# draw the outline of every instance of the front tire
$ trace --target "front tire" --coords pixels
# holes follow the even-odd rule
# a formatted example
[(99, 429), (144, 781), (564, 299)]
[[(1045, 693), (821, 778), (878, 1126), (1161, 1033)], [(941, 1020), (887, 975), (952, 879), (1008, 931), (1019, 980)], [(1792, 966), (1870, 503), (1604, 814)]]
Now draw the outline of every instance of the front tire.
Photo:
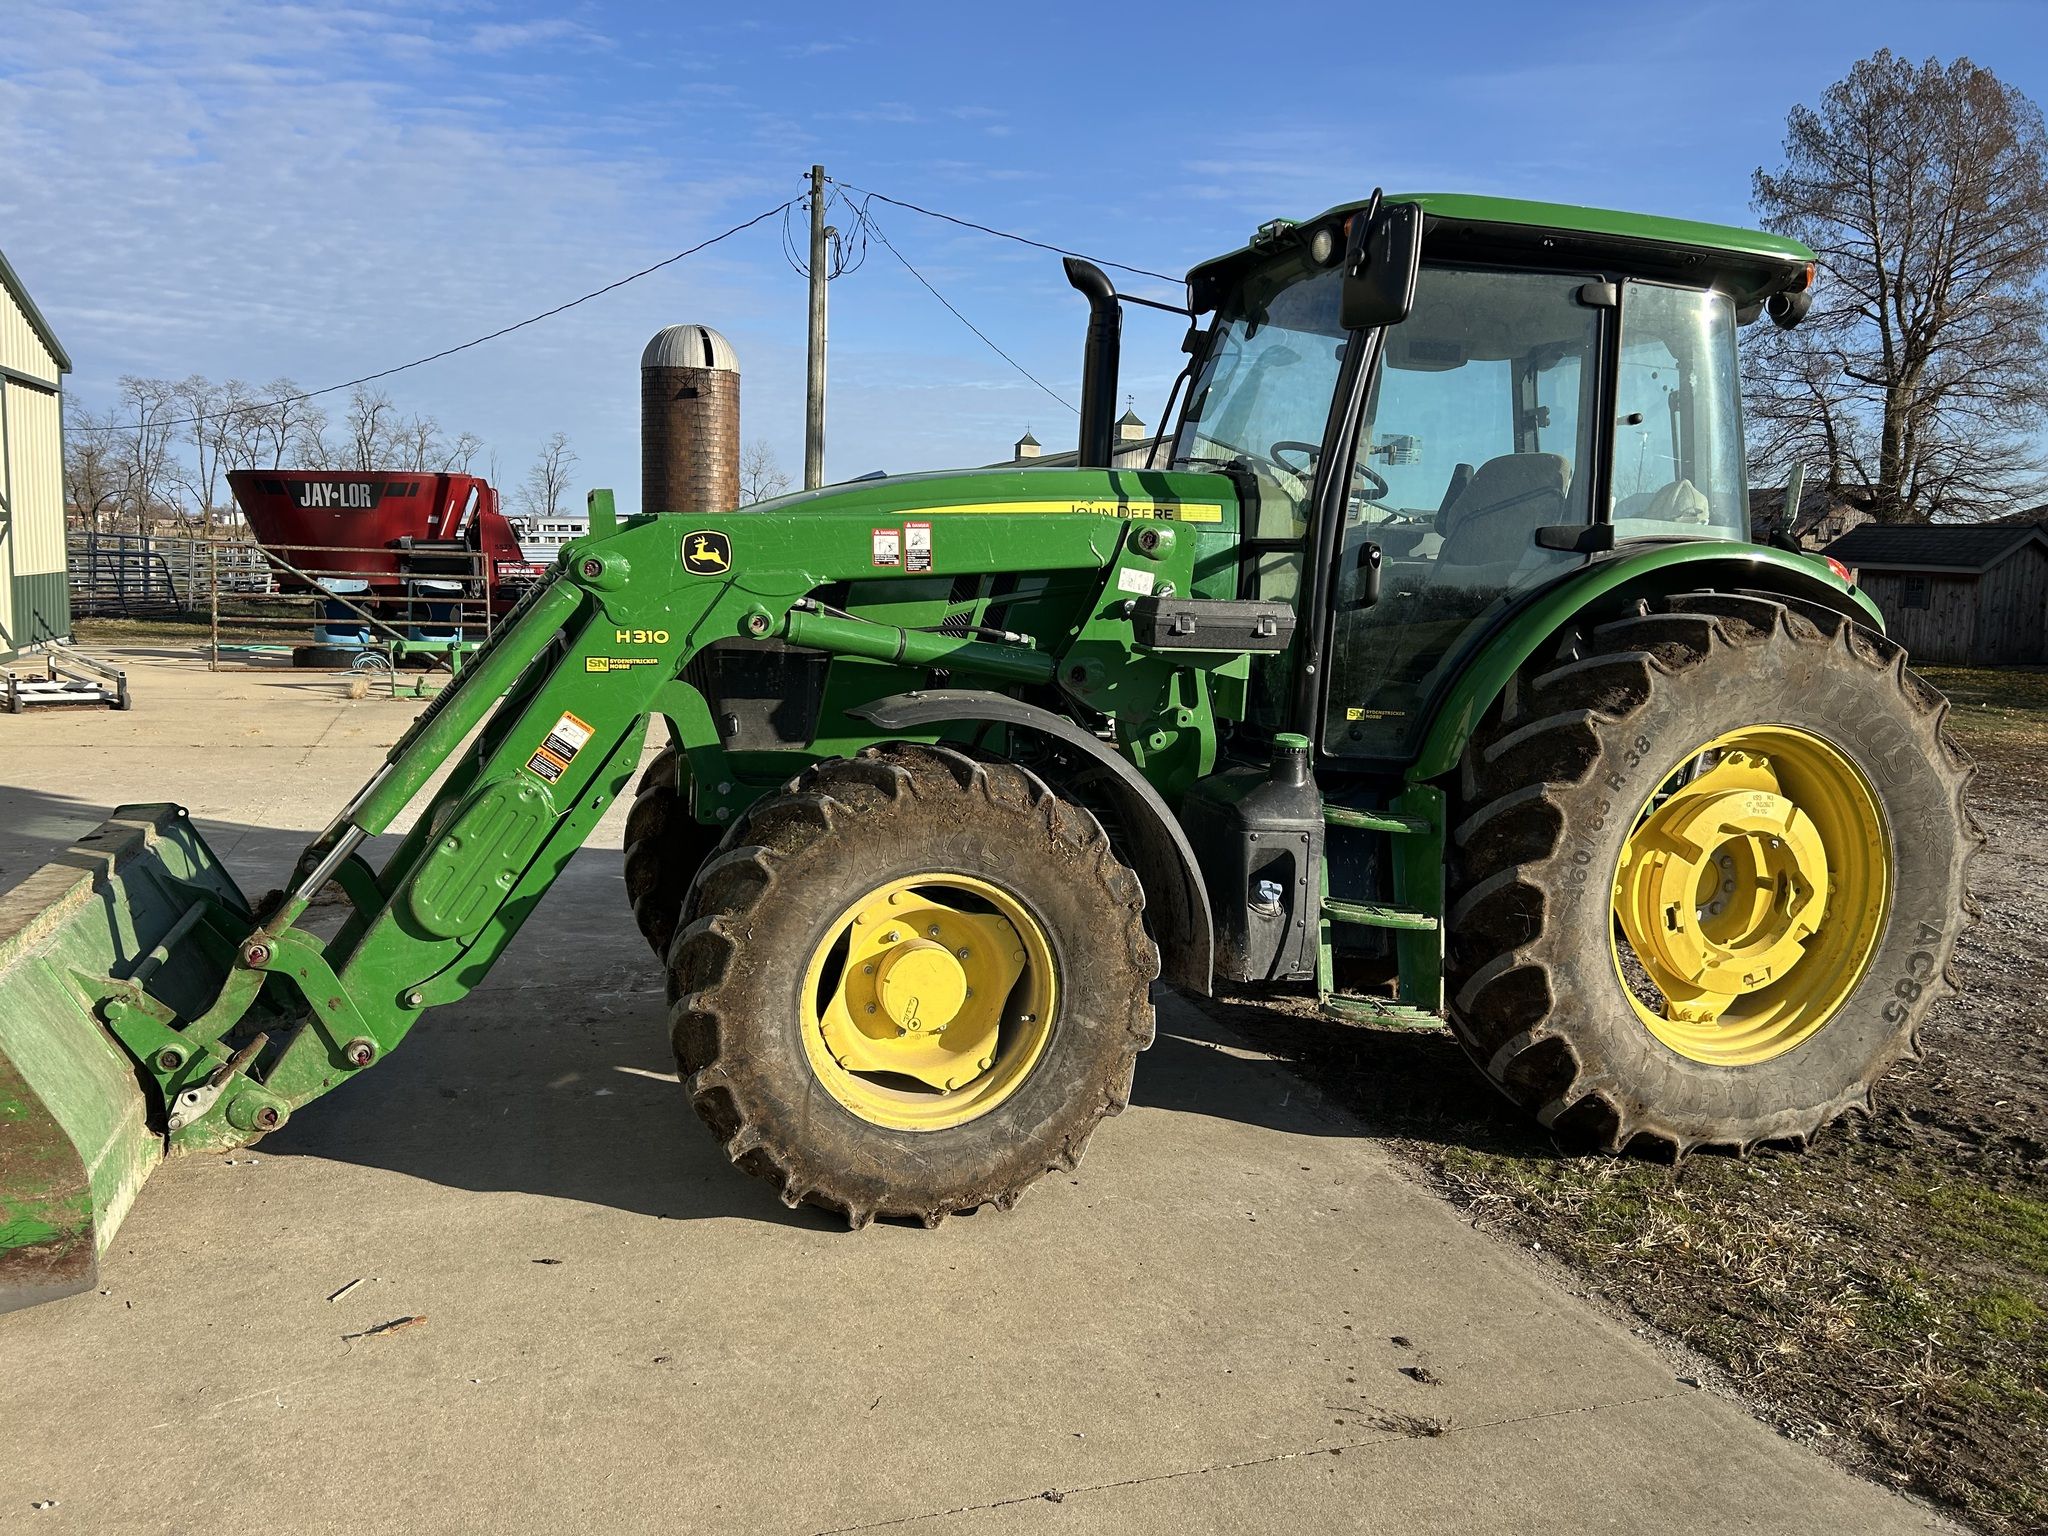
[(1520, 678), (1462, 763), (1463, 816), (1454, 831), (1446, 972), (1454, 1033), (1489, 1079), (1565, 1140), (1619, 1151), (1641, 1138), (1679, 1155), (1708, 1144), (1743, 1150), (1762, 1140), (1804, 1141), (1848, 1108), (1867, 1107), (1873, 1083), (1906, 1051), (1937, 996), (1955, 989), (1948, 964), (1969, 914), (1965, 867), (1981, 840), (1963, 802), (1970, 765), (1942, 727), (1946, 701), (1906, 668), (1902, 649), (1836, 613), (1757, 596), (1697, 593), (1666, 600), (1589, 631), (1551, 666)]
[(697, 880), (671, 958), (674, 1049), (695, 1107), (739, 1167), (774, 1184), (784, 1200), (840, 1212), (856, 1228), (878, 1215), (916, 1218), (928, 1225), (988, 1202), (1004, 1208), (1046, 1171), (1073, 1169), (1098, 1122), (1127, 1104), (1135, 1056), (1154, 1035), (1150, 989), (1159, 955), (1143, 929), (1143, 891), (1094, 818), (1021, 769), (936, 747), (892, 746), (813, 766), (781, 794), (758, 803)]

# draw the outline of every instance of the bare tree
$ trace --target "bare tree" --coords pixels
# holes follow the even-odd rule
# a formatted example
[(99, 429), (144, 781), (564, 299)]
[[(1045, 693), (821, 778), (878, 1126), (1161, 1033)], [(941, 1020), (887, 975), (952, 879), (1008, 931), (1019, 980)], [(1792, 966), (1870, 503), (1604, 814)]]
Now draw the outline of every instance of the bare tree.
[(558, 431), (550, 436), (537, 459), (527, 471), (519, 493), (519, 504), (522, 511), (535, 518), (555, 518), (562, 514), (564, 499), (568, 492), (570, 471), (577, 462), (577, 456), (570, 447), (566, 434)]
[(262, 406), (244, 415), (252, 439), (247, 467), (325, 467), (331, 456), (325, 437), (329, 417), (316, 401), (301, 398), (301, 387), (292, 379), (283, 377), (272, 380), (261, 392)]
[(1755, 207), (1770, 227), (1810, 245), (1821, 266), (1810, 317), (1795, 331), (1759, 337), (1744, 351), (1753, 471), (1762, 479), (1807, 462), (1835, 496), (1863, 499), (1884, 522), (1991, 516), (2009, 506), (2040, 468), (2028, 441), (2048, 417), (2048, 293), (2048, 134), (2034, 102), (1968, 59), (1915, 64), (1882, 49), (1825, 92), (1818, 110), (1799, 105), (1788, 116), (1784, 166), (1754, 174)]
[(740, 461), (740, 481), (741, 503), (748, 504), (769, 499), (786, 491), (791, 483), (790, 476), (782, 470), (771, 445), (764, 439), (756, 439), (743, 449)]
[(384, 392), (359, 385), (351, 392), (344, 421), (346, 468), (363, 473), (389, 467), (402, 450), (399, 443), (400, 425), (394, 403)]
[(121, 422), (112, 411), (95, 414), (68, 395), (63, 399), (65, 496), (68, 516), (78, 525), (95, 532), (104, 531), (110, 518), (117, 515), (129, 495), (129, 460)]
[(358, 387), (349, 400), (337, 446), (328, 439), (329, 416), (289, 378), (274, 379), (259, 391), (235, 378), (219, 384), (196, 374), (180, 380), (123, 377), (117, 404), (100, 416), (83, 407), (75, 395), (66, 398), (66, 508), (86, 527), (131, 526), (144, 533), (189, 516), (210, 530), (231, 503), (224, 479), (231, 470), (255, 468), (467, 470), (485, 449), (481, 438), (467, 430), (449, 440), (432, 414), (402, 415), (388, 395)]
[(472, 464), (485, 445), (484, 440), (475, 433), (464, 430), (446, 447), (441, 464), (443, 472), (465, 474), (470, 473)]
[(394, 461), (386, 467), (418, 471), (439, 471), (445, 461), (447, 448), (438, 422), (432, 415), (415, 415), (395, 424), (391, 434), (395, 452)]
[(175, 382), (123, 376), (119, 382), (118, 416), (123, 430), (118, 435), (126, 462), (125, 476), (129, 507), (138, 532), (153, 533), (159, 520), (177, 517), (175, 441), (181, 410)]
[(238, 379), (218, 385), (196, 373), (172, 386), (172, 394), (185, 416), (182, 426), (184, 441), (192, 450), (190, 458), (175, 461), (172, 476), (185, 491), (204, 531), (211, 531), (221, 502), (226, 470), (241, 467), (248, 449), (248, 412), (255, 403), (246, 384)]

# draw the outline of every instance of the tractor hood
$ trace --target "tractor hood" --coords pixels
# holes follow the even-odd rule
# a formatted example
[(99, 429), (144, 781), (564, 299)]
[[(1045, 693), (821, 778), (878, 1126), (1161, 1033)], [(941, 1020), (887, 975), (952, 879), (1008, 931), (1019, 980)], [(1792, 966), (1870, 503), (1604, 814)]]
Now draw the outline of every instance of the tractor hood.
[(739, 513), (810, 514), (895, 521), (995, 514), (1065, 514), (1120, 519), (1159, 519), (1204, 525), (1216, 531), (1236, 530), (1239, 508), (1232, 480), (1219, 474), (1161, 470), (997, 467), (988, 469), (897, 475), (838, 484), (751, 504)]

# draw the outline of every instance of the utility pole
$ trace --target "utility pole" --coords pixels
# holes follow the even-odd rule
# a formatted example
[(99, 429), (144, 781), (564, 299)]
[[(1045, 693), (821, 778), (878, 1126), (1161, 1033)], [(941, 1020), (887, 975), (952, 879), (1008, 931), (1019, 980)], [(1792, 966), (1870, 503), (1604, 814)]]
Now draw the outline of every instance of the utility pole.
[(810, 172), (809, 310), (804, 488), (813, 490), (823, 484), (826, 362), (827, 300), (827, 233), (825, 224), (826, 180), (822, 165), (813, 165)]

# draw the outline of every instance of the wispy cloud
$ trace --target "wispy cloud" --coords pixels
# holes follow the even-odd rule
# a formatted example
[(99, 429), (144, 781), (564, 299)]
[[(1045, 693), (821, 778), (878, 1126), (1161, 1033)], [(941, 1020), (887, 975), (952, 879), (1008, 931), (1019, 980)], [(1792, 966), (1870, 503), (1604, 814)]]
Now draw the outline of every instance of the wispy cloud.
[(474, 27), (468, 36), (468, 47), (478, 52), (493, 54), (536, 47), (545, 44), (568, 44), (597, 48), (610, 47), (611, 40), (574, 19), (563, 17), (548, 17), (523, 22), (489, 23)]
[[(484, 40), (498, 50), (572, 45), (583, 30), (420, 15), (397, 0), (358, 0), (346, 7), (215, 0), (203, 10), (150, 0), (123, 0), (90, 12), (58, 7), (0, 38), (0, 147), (17, 173), (0, 180), (0, 219), (8, 250), (79, 365), (73, 392), (97, 404), (120, 373), (296, 378), (313, 387), (392, 364), (543, 309), (685, 245), (788, 193), (734, 160), (699, 151), (684, 166), (655, 157), (640, 134), (614, 138), (533, 109), (552, 87), (532, 74), (503, 82), (525, 99), (516, 113), (482, 75), (449, 92), (406, 61), (461, 56)], [(663, 319), (742, 317), (757, 310), (753, 274), (721, 250), (559, 321), (391, 385), (395, 392), (506, 445), (514, 461), (563, 414), (563, 400), (626, 392), (639, 343)], [(670, 100), (665, 129), (673, 134), (699, 109), (682, 96)]]

